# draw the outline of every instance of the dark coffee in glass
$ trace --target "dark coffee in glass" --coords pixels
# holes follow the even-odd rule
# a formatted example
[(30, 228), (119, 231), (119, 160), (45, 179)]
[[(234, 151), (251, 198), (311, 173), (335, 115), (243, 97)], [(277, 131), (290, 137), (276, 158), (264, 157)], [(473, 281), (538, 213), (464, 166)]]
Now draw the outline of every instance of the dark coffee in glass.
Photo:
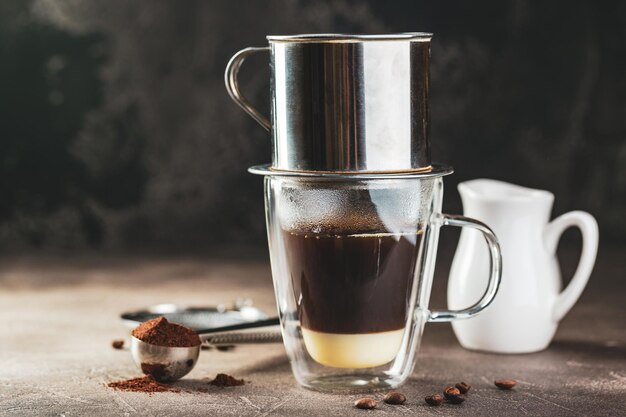
[[(319, 234), (301, 231), (284, 231), (283, 235), (289, 271), (298, 305), (298, 312), (305, 342), (310, 353), (318, 362), (337, 367), (374, 366), (392, 360), (398, 350), (407, 320), (407, 314), (422, 235), (420, 231), (403, 233), (375, 232), (331, 234)], [(331, 351), (330, 347), (341, 345), (348, 347), (354, 344), (368, 343), (381, 346), (377, 355), (372, 355), (370, 363), (357, 363), (356, 359), (347, 364)]]

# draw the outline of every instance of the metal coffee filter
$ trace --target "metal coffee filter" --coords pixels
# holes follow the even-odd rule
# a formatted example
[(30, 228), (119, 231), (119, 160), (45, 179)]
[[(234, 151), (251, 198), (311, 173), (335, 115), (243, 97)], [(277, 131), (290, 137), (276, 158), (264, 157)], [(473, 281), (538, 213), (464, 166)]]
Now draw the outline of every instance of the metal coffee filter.
[[(428, 104), (430, 49), (431, 33), (402, 33), (385, 35), (359, 35), (327, 34), (284, 36), (268, 36), (269, 47), (247, 48), (237, 53), (228, 64), (225, 75), (227, 89), (232, 98), (261, 125), (272, 134), (272, 169), (278, 171), (356, 173), (428, 172), (431, 168), (429, 133), (429, 108)], [(237, 73), (246, 57), (257, 52), (270, 52), (270, 76), (271, 118), (264, 116), (241, 94), (237, 81)]]

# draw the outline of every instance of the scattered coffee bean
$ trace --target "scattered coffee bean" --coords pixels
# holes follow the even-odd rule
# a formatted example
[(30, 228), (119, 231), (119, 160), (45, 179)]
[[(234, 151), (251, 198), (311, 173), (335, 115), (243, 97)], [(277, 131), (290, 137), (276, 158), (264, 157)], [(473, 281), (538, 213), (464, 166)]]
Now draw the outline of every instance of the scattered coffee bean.
[(517, 383), (517, 381), (516, 380), (508, 379), (504, 379), (502, 380), (495, 380), (494, 383), (499, 389), (504, 390), (509, 390), (513, 388)]
[(458, 388), (450, 386), (445, 386), (443, 393), (447, 401), (453, 404), (458, 404), (462, 403), (465, 399)]
[(455, 385), (455, 386), (460, 392), (462, 394), (466, 394), (471, 388), (472, 387), (468, 384), (464, 382), (460, 382)]
[(406, 400), (406, 396), (403, 394), (399, 392), (388, 392), (383, 399), (384, 402), (388, 404), (394, 405), (398, 405), (403, 404)]
[(450, 395), (446, 397), (447, 401), (451, 403), (452, 404), (461, 404), (465, 399), (465, 397), (461, 394), (457, 394), (459, 395)]
[(373, 409), (377, 406), (377, 402), (376, 400), (372, 398), (366, 397), (367, 398), (362, 398), (358, 400), (356, 400), (354, 404), (356, 408), (363, 409)]
[(114, 349), (119, 349), (117, 350), (123, 349), (124, 345), (124, 340), (120, 339), (115, 339), (117, 340), (113, 340), (111, 344)]
[(456, 396), (462, 393), (460, 391), (459, 389), (452, 386), (445, 386), (443, 392), (444, 396), (447, 400), (451, 396)]
[(437, 406), (441, 405), (444, 399), (441, 395), (437, 394), (436, 394), (425, 397), (425, 402), (430, 405), (433, 406)]

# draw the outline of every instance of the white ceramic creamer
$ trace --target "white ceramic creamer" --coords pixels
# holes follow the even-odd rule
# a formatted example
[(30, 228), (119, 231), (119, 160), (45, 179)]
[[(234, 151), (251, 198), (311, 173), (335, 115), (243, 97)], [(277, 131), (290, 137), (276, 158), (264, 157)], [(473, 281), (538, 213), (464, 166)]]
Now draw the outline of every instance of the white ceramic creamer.
[[(498, 237), (502, 249), (503, 275), (498, 295), (490, 306), (480, 315), (470, 319), (451, 323), (455, 333), (463, 348), (503, 353), (523, 353), (539, 351), (547, 347), (555, 334), (558, 323), (577, 301), (587, 283), (595, 262), (598, 244), (598, 229), (596, 221), (590, 214), (580, 211), (571, 211), (549, 222), (555, 195), (547, 191), (531, 189), (499, 181), (487, 179), (478, 179), (459, 184), (458, 189), (461, 196), (465, 215), (486, 223)], [(485, 292), (490, 265), (489, 254), (480, 234), (468, 229), (463, 229), (451, 269), (448, 290), (448, 308), (457, 309), (471, 304)], [(561, 235), (568, 227), (577, 226), (581, 231), (583, 239), (583, 248), (576, 272), (566, 289), (562, 291), (561, 275), (555, 252)]]

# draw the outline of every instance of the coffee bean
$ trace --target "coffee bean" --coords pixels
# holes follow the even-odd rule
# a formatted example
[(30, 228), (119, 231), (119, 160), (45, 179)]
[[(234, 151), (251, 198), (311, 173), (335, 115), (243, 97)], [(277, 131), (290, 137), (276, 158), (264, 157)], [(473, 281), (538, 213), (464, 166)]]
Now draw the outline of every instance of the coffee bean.
[(457, 394), (459, 395), (450, 395), (446, 397), (447, 401), (451, 403), (452, 404), (461, 404), (465, 399), (465, 397), (461, 394)]
[(406, 396), (403, 394), (399, 392), (388, 392), (383, 399), (384, 402), (388, 404), (394, 405), (398, 405), (403, 404), (406, 400)]
[(425, 397), (425, 402), (430, 405), (433, 406), (437, 406), (441, 405), (444, 399), (441, 395), (437, 394), (436, 394)]
[(376, 400), (372, 398), (366, 397), (367, 398), (362, 398), (358, 400), (356, 400), (354, 404), (356, 408), (363, 409), (373, 409), (377, 406), (377, 402)]
[(502, 380), (495, 380), (494, 383), (499, 389), (504, 390), (509, 390), (513, 388), (517, 383), (517, 381), (516, 380), (508, 379), (504, 379)]
[(445, 386), (443, 392), (445, 398), (446, 396), (446, 399), (449, 399), (450, 396), (456, 396), (460, 394), (461, 393), (459, 389), (451, 386)]
[(444, 395), (444, 396), (450, 403), (454, 404), (458, 404), (462, 403), (465, 399), (458, 388), (450, 386), (446, 386), (443, 391)]
[(112, 341), (112, 347), (115, 349), (123, 349), (124, 345), (124, 340), (118, 339)]
[(472, 387), (468, 384), (464, 382), (460, 382), (455, 385), (455, 386), (460, 392), (462, 394), (466, 394), (471, 388)]

